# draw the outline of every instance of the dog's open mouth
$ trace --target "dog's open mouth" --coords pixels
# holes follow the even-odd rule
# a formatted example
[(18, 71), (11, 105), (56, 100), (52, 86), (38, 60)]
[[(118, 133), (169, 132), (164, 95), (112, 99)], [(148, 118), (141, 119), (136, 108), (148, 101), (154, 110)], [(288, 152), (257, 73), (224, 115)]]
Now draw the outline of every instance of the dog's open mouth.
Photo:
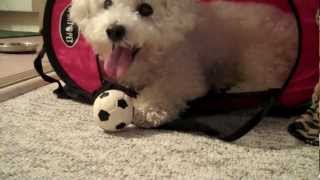
[(104, 60), (104, 70), (107, 76), (111, 81), (115, 81), (115, 82), (120, 78), (127, 72), (130, 67), (130, 66), (134, 61), (135, 57), (138, 53), (140, 50), (140, 48), (133, 48), (118, 46), (114, 46), (110, 55), (105, 59)]

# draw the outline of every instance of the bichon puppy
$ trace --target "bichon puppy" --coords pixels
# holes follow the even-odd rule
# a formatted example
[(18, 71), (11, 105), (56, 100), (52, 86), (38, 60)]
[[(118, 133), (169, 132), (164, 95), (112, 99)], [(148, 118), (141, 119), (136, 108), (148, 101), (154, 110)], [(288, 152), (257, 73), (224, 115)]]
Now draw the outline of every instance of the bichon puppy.
[(255, 3), (241, 3), (222, 1), (215, 1), (211, 3), (202, 3), (196, 0), (72, 0), (71, 17), (80, 28), (83, 35), (100, 57), (102, 69), (106, 79), (133, 89), (139, 94), (134, 103), (135, 109), (135, 124), (140, 127), (156, 127), (176, 118), (181, 112), (187, 108), (187, 102), (205, 95), (209, 89), (231, 89), (231, 91), (250, 91), (281, 87), (294, 63), (297, 47), (297, 31), (295, 19), (291, 16), (274, 7)]

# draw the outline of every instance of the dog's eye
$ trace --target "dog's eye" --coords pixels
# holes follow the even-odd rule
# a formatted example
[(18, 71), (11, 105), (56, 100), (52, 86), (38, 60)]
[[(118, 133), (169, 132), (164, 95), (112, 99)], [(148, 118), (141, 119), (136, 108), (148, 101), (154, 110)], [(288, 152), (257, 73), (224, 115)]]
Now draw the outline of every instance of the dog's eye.
[(140, 4), (137, 8), (137, 11), (141, 16), (146, 17), (151, 16), (153, 13), (154, 12), (152, 6), (150, 4), (146, 3), (144, 3)]
[(108, 9), (109, 7), (113, 5), (113, 4), (112, 0), (105, 0), (104, 3), (104, 9)]

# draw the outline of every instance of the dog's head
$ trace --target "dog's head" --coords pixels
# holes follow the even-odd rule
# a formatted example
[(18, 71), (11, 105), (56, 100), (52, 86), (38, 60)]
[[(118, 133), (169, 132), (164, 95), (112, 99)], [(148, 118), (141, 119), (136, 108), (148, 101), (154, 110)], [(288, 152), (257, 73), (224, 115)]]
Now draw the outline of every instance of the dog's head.
[(135, 60), (135, 56), (141, 49), (141, 54), (145, 48), (150, 54), (165, 50), (182, 41), (185, 35), (194, 28), (196, 20), (196, 0), (72, 0), (71, 17), (75, 23), (79, 26), (83, 35), (96, 51), (105, 60), (105, 71), (110, 78), (117, 79), (124, 74)]

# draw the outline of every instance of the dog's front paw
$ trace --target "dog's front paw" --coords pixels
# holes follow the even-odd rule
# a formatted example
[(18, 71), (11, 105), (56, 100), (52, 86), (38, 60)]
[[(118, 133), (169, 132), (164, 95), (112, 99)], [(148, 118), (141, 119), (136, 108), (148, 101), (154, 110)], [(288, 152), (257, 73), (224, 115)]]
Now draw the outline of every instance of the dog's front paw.
[(164, 110), (153, 108), (147, 108), (143, 109), (135, 109), (135, 113), (133, 122), (137, 127), (144, 128), (153, 128), (158, 127), (163, 124), (169, 120), (168, 112), (167, 112)]

